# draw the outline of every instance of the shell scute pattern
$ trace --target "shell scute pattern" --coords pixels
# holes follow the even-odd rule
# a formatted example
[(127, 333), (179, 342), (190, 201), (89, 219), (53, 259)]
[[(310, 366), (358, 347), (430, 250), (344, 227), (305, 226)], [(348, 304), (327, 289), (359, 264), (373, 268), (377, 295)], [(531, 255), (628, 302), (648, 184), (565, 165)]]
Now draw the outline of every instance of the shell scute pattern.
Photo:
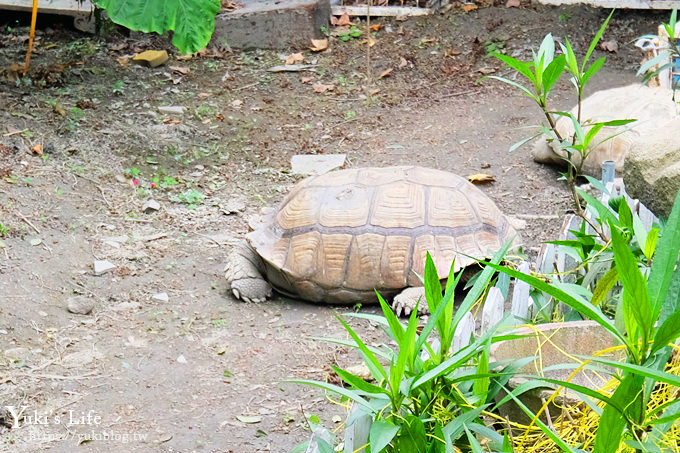
[(458, 176), (442, 171), (416, 167), (391, 167), (342, 170), (302, 181), (300, 188), (296, 186), (264, 229), (251, 237), (251, 243), (269, 266), (266, 274), (281, 273), (282, 290), (308, 300), (348, 303), (371, 299), (374, 289), (389, 291), (421, 284), (418, 275), (423, 275), (427, 251), (432, 255), (442, 278), (447, 277), (454, 258), (457, 270), (474, 262), (463, 254), (481, 258), (498, 249), (506, 239), (517, 234), (503, 214), (483, 192)]

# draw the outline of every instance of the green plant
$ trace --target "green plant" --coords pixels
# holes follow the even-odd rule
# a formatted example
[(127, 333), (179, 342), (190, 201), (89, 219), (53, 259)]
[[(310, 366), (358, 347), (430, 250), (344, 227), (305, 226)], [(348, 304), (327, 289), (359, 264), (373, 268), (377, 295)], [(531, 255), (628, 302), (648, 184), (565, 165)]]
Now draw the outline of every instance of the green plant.
[(505, 37), (496, 37), (486, 40), (484, 44), (487, 56), (491, 56), (495, 53), (504, 54), (505, 52)]
[(112, 88), (112, 93), (116, 95), (123, 95), (125, 91), (125, 84), (122, 80), (118, 80), (112, 85), (111, 90)]
[[(680, 192), (678, 192), (672, 211), (653, 254), (649, 271), (641, 270), (637, 260), (626, 239), (627, 227), (609, 218), (607, 222), (611, 232), (614, 263), (612, 280), (621, 282), (622, 288), (622, 300), (617, 309), (615, 320), (611, 320), (593, 302), (594, 296), (589, 300), (569, 286), (549, 284), (538, 278), (492, 263), (485, 263), (489, 267), (526, 282), (579, 312), (588, 319), (596, 321), (626, 348), (626, 360), (621, 362), (595, 357), (585, 358), (591, 362), (618, 369), (619, 385), (611, 396), (570, 382), (541, 379), (578, 392), (585, 397), (604, 403), (595, 438), (594, 451), (598, 453), (616, 453), (623, 444), (637, 451), (661, 451), (659, 441), (680, 417), (680, 400), (671, 400), (652, 410), (648, 410), (651, 393), (659, 382), (680, 387), (680, 377), (663, 371), (672, 352), (671, 346), (680, 336), (680, 270), (678, 256), (680, 252)], [(611, 289), (611, 280), (602, 279), (595, 290), (607, 292)], [(545, 434), (555, 436), (547, 426), (543, 425)], [(571, 446), (564, 444), (564, 451), (573, 451)]]
[[(348, 388), (324, 382), (305, 380), (292, 380), (288, 382), (314, 386), (340, 395), (356, 404), (357, 412), (349, 417), (357, 420), (364, 414), (369, 415), (371, 422), (367, 452), (452, 452), (454, 445), (481, 451), (476, 435), (487, 438), (489, 446), (497, 451), (504, 451), (502, 435), (487, 427), (482, 418), (484, 411), (491, 406), (495, 396), (516, 369), (524, 363), (521, 361), (508, 365), (500, 372), (489, 372), (497, 365), (488, 363), (491, 342), (509, 338), (495, 334), (504, 321), (459, 350), (453, 348), (454, 332), (466, 314), (482, 295), (495, 271), (489, 266), (480, 273), (458, 309), (454, 310), (454, 293), (462, 274), (454, 275), (453, 267), (443, 289), (432, 259), (428, 254), (424, 273), (425, 301), (432, 314), (419, 335), (418, 330), (418, 319), (414, 310), (406, 325), (402, 324), (387, 303), (378, 295), (384, 316), (348, 312), (347, 316), (366, 319), (378, 324), (397, 346), (397, 350), (385, 345), (377, 347), (367, 345), (342, 317), (337, 317), (351, 337), (351, 341), (339, 339), (320, 339), (358, 349), (376, 384), (338, 367), (332, 367)], [(508, 243), (493, 258), (492, 263), (498, 264), (508, 249)], [(326, 442), (316, 440), (322, 451), (334, 451)], [(354, 445), (353, 450), (365, 446)], [(438, 341), (432, 341), (436, 334)]]
[(347, 33), (339, 33), (338, 36), (343, 42), (351, 41), (349, 40), (360, 37), (363, 33), (363, 31), (359, 28), (353, 25), (352, 25)]
[(0, 223), (0, 237), (4, 237), (7, 235), (8, 231), (8, 229), (4, 224)]
[[(488, 76), (488, 78), (495, 79), (518, 88), (538, 105), (547, 121), (548, 125), (543, 124), (539, 126), (539, 132), (514, 144), (510, 149), (511, 151), (541, 135), (547, 136), (549, 141), (557, 141), (566, 155), (564, 159), (567, 166), (567, 172), (562, 175), (571, 192), (576, 213), (586, 221), (606, 243), (609, 239), (604, 230), (586, 216), (583, 208), (581, 195), (577, 190), (576, 183), (578, 178), (583, 176), (583, 164), (595, 146), (613, 138), (618, 134), (612, 135), (596, 142), (597, 134), (605, 127), (617, 127), (626, 125), (636, 120), (627, 119), (599, 122), (594, 122), (582, 119), (582, 105), (584, 90), (588, 82), (604, 65), (605, 57), (601, 57), (589, 65), (590, 59), (607, 26), (612, 15), (612, 11), (592, 40), (582, 62), (579, 63), (569, 40), (565, 38), (565, 43), (560, 45), (563, 53), (556, 55), (553, 34), (546, 35), (532, 61), (523, 62), (513, 57), (496, 53), (491, 54), (526, 78), (530, 83), (529, 87), (509, 79), (497, 76)], [(548, 107), (550, 93), (555, 84), (565, 71), (570, 75), (570, 79), (575, 88), (578, 102), (576, 115), (569, 112), (555, 111)], [(572, 137), (563, 137), (557, 129), (555, 118), (559, 116), (567, 117), (572, 122), (575, 131)]]
[(186, 204), (189, 209), (195, 209), (198, 205), (203, 203), (204, 198), (202, 193), (195, 189), (189, 189), (179, 194), (177, 197), (173, 197), (174, 200), (182, 202)]

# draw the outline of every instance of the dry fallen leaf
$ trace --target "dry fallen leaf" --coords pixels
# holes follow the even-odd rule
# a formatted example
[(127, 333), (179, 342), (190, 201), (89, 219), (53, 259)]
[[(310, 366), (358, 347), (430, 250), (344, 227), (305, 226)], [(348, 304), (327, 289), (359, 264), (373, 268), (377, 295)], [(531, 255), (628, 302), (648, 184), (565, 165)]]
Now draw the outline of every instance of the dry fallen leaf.
[(331, 24), (335, 26), (345, 26), (352, 25), (352, 23), (347, 13), (345, 12), (338, 18), (334, 17), (336, 16), (331, 16)]
[(478, 174), (469, 175), (467, 178), (469, 181), (475, 184), (483, 184), (490, 183), (495, 181), (495, 177), (492, 175), (487, 174), (483, 173), (476, 173)]
[(169, 69), (174, 72), (181, 73), (179, 74), (185, 75), (189, 73), (190, 72), (190, 68), (189, 67), (173, 66), (169, 66)]
[(507, 8), (514, 7), (519, 7), (520, 5), (520, 0), (507, 0), (506, 5)]
[(232, 100), (231, 106), (236, 109), (240, 109), (244, 101), (237, 99), (233, 101)]
[(484, 68), (479, 68), (478, 71), (479, 72), (484, 75), (487, 75), (496, 72), (496, 69), (494, 68), (482, 67)]
[(376, 32), (380, 30), (382, 26), (382, 24), (374, 24), (370, 26), (370, 30), (372, 31), (376, 31)]
[(126, 56), (122, 57), (116, 58), (116, 60), (121, 67), (125, 67), (129, 64), (130, 58), (129, 56)]
[(378, 78), (378, 80), (389, 76), (393, 70), (393, 68), (388, 68), (388, 69), (382, 72)]
[(368, 37), (368, 39), (362, 41), (362, 45), (363, 44), (369, 43), (368, 44), (369, 47), (373, 47), (376, 43), (376, 39), (375, 41), (372, 37)]
[(43, 145), (40, 143), (39, 143), (34, 146), (31, 149), (32, 152), (38, 155), (42, 155), (43, 153)]
[(600, 44), (600, 47), (604, 50), (609, 52), (616, 53), (618, 50), (618, 44), (616, 40), (612, 39), (612, 40), (605, 41)]
[(311, 50), (315, 52), (319, 52), (327, 49), (328, 47), (328, 39), (319, 39), (321, 40), (312, 39), (312, 47), (310, 47)]
[(167, 124), (180, 124), (181, 122), (180, 120), (168, 118), (162, 121), (164, 122), (162, 123)]
[(290, 54), (287, 58), (285, 62), (286, 65), (291, 65), (299, 62), (303, 62), (304, 58), (301, 52), (297, 52), (299, 53)]
[(450, 48), (446, 50), (444, 56), (446, 57), (453, 56), (457, 56), (461, 54), (461, 51), (458, 51), (451, 48)]
[(301, 77), (300, 81), (303, 83), (307, 84), (311, 82), (314, 78), (312, 77)]
[(335, 87), (331, 84), (332, 85), (327, 85), (320, 82), (318, 82), (313, 85), (314, 92), (319, 93), (323, 93), (327, 91), (333, 91)]
[(407, 60), (403, 57), (400, 57), (400, 62), (398, 66), (399, 70), (400, 69), (404, 68), (408, 64)]
[(462, 10), (467, 13), (475, 10), (479, 8), (478, 7), (476, 4), (470, 3), (466, 3), (462, 5), (461, 6)]

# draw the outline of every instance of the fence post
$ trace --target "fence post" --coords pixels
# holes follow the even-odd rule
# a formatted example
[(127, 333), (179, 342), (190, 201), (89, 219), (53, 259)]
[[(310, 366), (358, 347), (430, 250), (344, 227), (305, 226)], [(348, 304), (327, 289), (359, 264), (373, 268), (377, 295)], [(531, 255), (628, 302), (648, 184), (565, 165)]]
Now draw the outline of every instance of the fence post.
[[(530, 299), (530, 285), (522, 280), (515, 279), (515, 282), (513, 292), (511, 312), (514, 317), (517, 324), (523, 324), (528, 317), (528, 311)], [(522, 262), (518, 267), (518, 271), (523, 273), (528, 274), (530, 270), (529, 264), (526, 262)]]
[(484, 304), (482, 313), (481, 328), (480, 334), (483, 334), (500, 321), (503, 315), (504, 307), (504, 299), (502, 293), (498, 287), (492, 287), (489, 291)]

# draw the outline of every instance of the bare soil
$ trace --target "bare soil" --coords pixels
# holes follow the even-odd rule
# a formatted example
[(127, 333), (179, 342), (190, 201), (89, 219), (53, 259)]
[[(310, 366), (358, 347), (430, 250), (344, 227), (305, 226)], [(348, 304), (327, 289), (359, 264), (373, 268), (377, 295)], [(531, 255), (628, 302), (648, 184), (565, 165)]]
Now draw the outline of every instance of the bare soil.
[[(289, 378), (327, 379), (330, 364), (354, 365), (359, 358), (345, 348), (316, 341), (313, 336), (345, 337), (335, 315), (349, 308), (307, 304), (277, 296), (264, 305), (235, 302), (221, 273), (230, 247), (246, 233), (248, 216), (279, 201), (299, 177), (291, 174), (289, 160), (295, 154), (347, 153), (347, 166), (414, 164), (435, 167), (466, 175), (483, 172), (493, 175), (497, 181), (481, 188), (507, 213), (544, 216), (530, 221), (523, 235), (530, 257), (543, 240), (553, 239), (570, 202), (556, 170), (532, 162), (528, 147), (508, 154), (509, 146), (530, 133), (524, 128), (540, 121), (539, 111), (528, 99), (494, 81), (478, 81), (486, 73), (513, 76), (486, 53), (493, 48), (527, 60), (548, 31), (560, 39), (568, 36), (581, 54), (609, 12), (585, 7), (555, 8), (525, 5), (520, 8), (488, 7), (465, 13), (456, 7), (441, 15), (404, 21), (382, 20), (369, 56), (372, 80), (391, 68), (388, 76), (369, 82), (366, 47), (361, 38), (344, 42), (332, 36), (327, 51), (316, 53), (301, 49), (306, 62), (318, 64), (316, 73), (268, 73), (291, 52), (214, 50), (206, 55), (180, 61), (165, 38), (113, 32), (107, 39), (81, 34), (58, 22), (42, 23), (29, 78), (16, 80), (16, 73), (5, 69), (0, 87), (0, 393), (0, 406), (27, 406), (17, 428), (11, 415), (0, 412), (0, 451), (15, 452), (76, 451), (183, 452), (286, 452), (309, 436), (304, 417), (317, 413), (327, 426), (340, 427), (346, 409), (329, 401), (319, 390), (281, 382)], [(642, 55), (631, 43), (637, 36), (654, 31), (667, 13), (617, 11), (604, 38), (618, 41), (618, 53), (595, 52), (609, 61), (589, 89), (593, 90), (632, 82)], [(28, 35), (25, 16), (0, 16), (0, 68), (22, 62)], [(127, 57), (144, 49), (166, 49), (174, 56), (166, 65), (153, 69), (124, 63)], [(386, 341), (375, 327), (354, 320), (350, 322), (375, 343)], [(556, 87), (557, 108), (572, 107), (568, 82)], [(95, 305), (88, 316), (67, 311), (68, 301)], [(95, 276), (93, 260), (107, 260), (116, 265), (114, 271)], [(144, 214), (141, 206), (152, 197), (162, 205), (159, 211)], [(162, 113), (160, 106), (184, 106), (184, 113)], [(333, 88), (323, 93), (314, 92), (317, 82)], [(166, 292), (168, 301), (153, 298)]]

